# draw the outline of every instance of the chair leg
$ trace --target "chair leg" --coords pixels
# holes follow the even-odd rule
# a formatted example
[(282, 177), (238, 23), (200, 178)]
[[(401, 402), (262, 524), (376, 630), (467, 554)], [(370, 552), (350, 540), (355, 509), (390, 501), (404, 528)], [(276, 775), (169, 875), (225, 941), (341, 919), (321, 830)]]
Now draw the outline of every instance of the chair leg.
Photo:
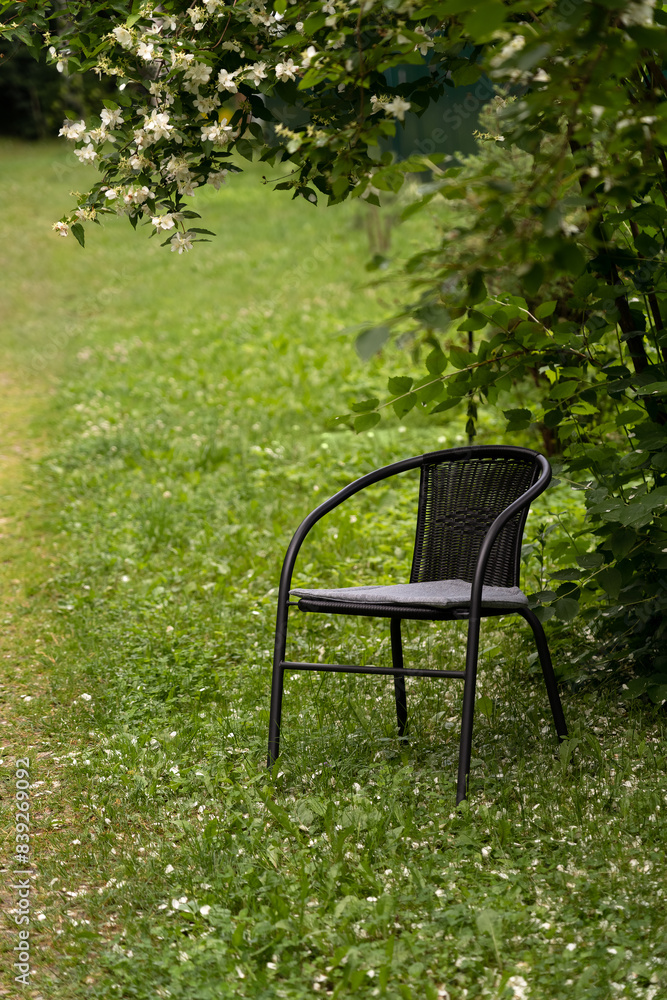
[(271, 693), (267, 768), (271, 769), (279, 755), (280, 745), (280, 731), (284, 675), (285, 671), (283, 665), (285, 655), (286, 643), (288, 610), (287, 603), (280, 601), (278, 608), (275, 641)]
[[(407, 734), (407, 709), (405, 677), (400, 675), (394, 675), (394, 683), (398, 729), (399, 737), (406, 738)], [(401, 634), (401, 619), (392, 617), (390, 621), (390, 631), (392, 658), (393, 669), (404, 669)]]
[(466, 658), (461, 731), (457, 787), (457, 805), (467, 797), (471, 755), (475, 700), (477, 665), (480, 630), (480, 619), (469, 618)]
[(536, 643), (555, 726), (559, 739), (564, 740), (568, 735), (568, 730), (563, 711), (549, 649), (543, 628), (538, 618), (531, 609), (522, 609), (520, 613), (531, 626)]

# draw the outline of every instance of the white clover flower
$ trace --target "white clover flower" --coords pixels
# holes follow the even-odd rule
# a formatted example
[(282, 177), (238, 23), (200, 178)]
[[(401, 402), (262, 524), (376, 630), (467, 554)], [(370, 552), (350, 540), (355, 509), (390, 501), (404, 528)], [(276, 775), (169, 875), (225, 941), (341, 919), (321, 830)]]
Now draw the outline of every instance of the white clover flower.
[(76, 156), (79, 158), (82, 163), (93, 162), (99, 157), (91, 142), (85, 146), (74, 151)]
[(318, 54), (317, 49), (311, 45), (302, 53), (301, 62), (301, 66), (304, 68), (308, 68), (313, 60)]
[(194, 101), (194, 105), (202, 114), (207, 115), (214, 111), (219, 106), (220, 102), (215, 96), (211, 97), (207, 97), (197, 96)]
[(77, 122), (73, 122), (68, 119), (66, 119), (58, 134), (72, 140), (79, 140), (83, 138), (86, 131), (86, 125), (84, 120)]
[(267, 77), (266, 68), (266, 64), (264, 61), (260, 61), (247, 68), (245, 72), (246, 77), (253, 85), (258, 86), (261, 81)]
[(193, 249), (193, 241), (195, 233), (189, 231), (183, 234), (179, 233), (174, 234), (170, 241), (171, 245), (171, 251), (181, 253), (188, 252)]
[(116, 127), (124, 122), (121, 110), (112, 110), (104, 108), (100, 113), (101, 120), (104, 127), (110, 129)]
[(154, 44), (151, 42), (142, 42), (137, 45), (136, 54), (145, 61), (150, 63), (154, 58)]
[[(165, 214), (151, 217), (151, 222), (157, 232), (174, 228), (175, 224), (172, 214), (166, 212)], [(169, 626), (166, 631), (173, 631), (173, 627)]]
[(116, 40), (123, 48), (128, 49), (132, 47), (132, 35), (124, 26), (118, 26), (113, 29), (112, 33)]
[(169, 864), (165, 868), (164, 872), (166, 875), (170, 874), (175, 870), (173, 865)]
[(67, 237), (69, 234), (69, 225), (63, 221), (60, 221), (53, 223), (52, 228), (59, 236), (63, 237)]
[(79, 696), (80, 700), (86, 701), (88, 702), (92, 700), (92, 696), (88, 693), (83, 693)]
[(225, 183), (229, 172), (227, 169), (222, 169), (218, 171), (213, 171), (208, 174), (207, 182), (213, 185), (217, 191), (219, 190), (221, 185)]
[(391, 101), (384, 104), (384, 110), (400, 121), (404, 121), (405, 112), (410, 111), (411, 103), (398, 96)]
[(276, 78), (281, 81), (286, 80), (295, 80), (298, 68), (291, 58), (290, 58), (283, 62), (277, 63), (275, 67)]
[(225, 90), (231, 93), (236, 93), (238, 89), (234, 78), (238, 71), (238, 70), (230, 73), (223, 68), (218, 72), (218, 90)]
[(202, 141), (210, 141), (217, 145), (224, 145), (232, 138), (227, 134), (232, 131), (232, 127), (224, 124), (217, 123), (201, 129), (201, 135)]
[(199, 911), (201, 915), (205, 917), (209, 915), (211, 909), (210, 905), (206, 904), (206, 905), (200, 907)]

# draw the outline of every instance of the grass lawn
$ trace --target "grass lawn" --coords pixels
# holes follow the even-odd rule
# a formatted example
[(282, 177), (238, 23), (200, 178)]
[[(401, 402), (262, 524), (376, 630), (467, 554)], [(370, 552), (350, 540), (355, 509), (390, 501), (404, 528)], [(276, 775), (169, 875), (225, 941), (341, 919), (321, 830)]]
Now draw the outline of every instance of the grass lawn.
[[(365, 289), (368, 246), (362, 205), (323, 211), (272, 193), (255, 167), (219, 192), (201, 192), (194, 203), (218, 239), (179, 257), (117, 219), (90, 233), (86, 250), (47, 231), (86, 176), (61, 147), (0, 144), (0, 187), (11, 195), (3, 212), (0, 372), (14, 387), (3, 403), (13, 442), (22, 427), (27, 450), (0, 483), (1, 514), (22, 523), (23, 546), (12, 535), (1, 578), (8, 586), (3, 642), (4, 796), (14, 796), (15, 759), (30, 755), (32, 832), (31, 985), (16, 985), (10, 969), (16, 937), (10, 879), (14, 817), (4, 813), (4, 995), (59, 1000), (354, 997), (551, 1000), (667, 997), (665, 712), (594, 684), (565, 683), (562, 698), (572, 737), (558, 750), (537, 665), (523, 627), (510, 619), (484, 629), (470, 802), (454, 807), (460, 683), (409, 679), (410, 745), (398, 743), (391, 680), (292, 674), (285, 685), (282, 756), (272, 775), (265, 769), (271, 653), (278, 575), (284, 550), (300, 519), (321, 499), (360, 474), (404, 456), (464, 442), (462, 421), (446, 412), (430, 420), (418, 412), (360, 435), (326, 429), (328, 420), (366, 392), (384, 391), (387, 374), (410, 373), (412, 360), (390, 354), (362, 366), (345, 327), (381, 317), (392, 290)], [(410, 565), (414, 479), (345, 506), (321, 525), (298, 566), (297, 581), (336, 585), (387, 581)], [(291, 658), (353, 657), (352, 662), (389, 663), (387, 624), (303, 615), (291, 628)], [(565, 483), (540, 498), (529, 521), (528, 590), (540, 590), (557, 558), (557, 531), (548, 537), (546, 563), (539, 558), (546, 530), (577, 509)], [(460, 628), (408, 622), (405, 645), (410, 664), (458, 667), (464, 651)], [(554, 658), (563, 675), (592, 652), (578, 624), (552, 632)], [(498, 442), (501, 424), (492, 412), (482, 414), (478, 441)], [(420, 232), (407, 226), (394, 230), (394, 250), (407, 254)], [(516, 442), (540, 446), (528, 432)]]

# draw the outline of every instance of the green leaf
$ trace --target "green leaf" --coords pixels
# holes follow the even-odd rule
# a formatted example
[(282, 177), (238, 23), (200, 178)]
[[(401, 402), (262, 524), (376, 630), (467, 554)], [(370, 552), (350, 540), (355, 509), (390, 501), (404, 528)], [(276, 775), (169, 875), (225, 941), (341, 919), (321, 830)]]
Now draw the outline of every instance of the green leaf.
[(579, 612), (579, 601), (569, 598), (561, 598), (553, 605), (556, 616), (563, 621), (569, 621), (576, 617)]
[(234, 147), (239, 153), (239, 154), (251, 162), (253, 158), (253, 145), (247, 140), (242, 138), (235, 141)]
[(550, 388), (549, 393), (550, 398), (554, 400), (560, 400), (573, 397), (577, 394), (580, 388), (580, 382), (572, 380), (564, 380), (557, 383)]
[(355, 346), (358, 353), (362, 360), (366, 361), (379, 352), (391, 335), (391, 331), (389, 327), (385, 325), (378, 325), (366, 329), (360, 333), (355, 342)]
[(609, 595), (614, 601), (618, 598), (623, 582), (623, 577), (621, 572), (615, 567), (609, 567), (600, 571), (597, 575), (596, 579), (599, 584)]
[(401, 395), (410, 391), (413, 383), (413, 378), (408, 376), (398, 376), (394, 377), (390, 377), (387, 384), (389, 392), (395, 395)]
[(354, 420), (354, 430), (358, 433), (369, 430), (380, 422), (381, 418), (379, 413), (375, 412), (371, 412), (367, 413), (363, 413)]
[(477, 360), (476, 355), (457, 347), (452, 347), (449, 352), (449, 363), (455, 368), (461, 370), (466, 368)]
[(438, 375), (442, 373), (447, 366), (447, 358), (440, 348), (436, 347), (427, 357), (425, 362), (428, 372), (432, 375)]
[(378, 406), (379, 399), (374, 397), (355, 402), (351, 407), (352, 410), (359, 413), (364, 413), (373, 410)]
[(401, 418), (415, 406), (418, 400), (416, 392), (412, 392), (394, 401), (392, 404), (394, 411), (399, 419)]
[(85, 247), (85, 234), (84, 229), (80, 222), (72, 224), (71, 229), (72, 235), (74, 235), (81, 247)]
[(553, 314), (557, 304), (557, 300), (550, 300), (539, 305), (535, 310), (535, 316), (539, 319), (547, 318)]
[(470, 309), (466, 318), (458, 325), (458, 329), (462, 331), (476, 331), (482, 329), (488, 325), (489, 321), (487, 316), (480, 312), (474, 309)]

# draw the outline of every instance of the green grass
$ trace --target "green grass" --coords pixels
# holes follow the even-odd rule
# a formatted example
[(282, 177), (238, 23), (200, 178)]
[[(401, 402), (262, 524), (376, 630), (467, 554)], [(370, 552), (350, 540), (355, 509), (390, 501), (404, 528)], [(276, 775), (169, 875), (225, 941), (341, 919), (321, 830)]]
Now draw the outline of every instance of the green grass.
[[(49, 580), (32, 589), (40, 633), (34, 659), (50, 669), (51, 683), (26, 706), (36, 727), (34, 859), (41, 889), (33, 927), (42, 949), (33, 989), (47, 998), (311, 998), (587, 998), (665, 996), (665, 714), (592, 685), (563, 691), (572, 739), (558, 750), (530, 645), (512, 620), (485, 629), (469, 805), (454, 806), (460, 685), (423, 680), (408, 683), (411, 736), (408, 747), (397, 741), (390, 681), (295, 674), (286, 681), (282, 756), (273, 776), (265, 770), (272, 637), (279, 566), (292, 531), (317, 501), (376, 465), (463, 440), (462, 425), (446, 413), (431, 422), (418, 413), (360, 436), (325, 430), (327, 419), (413, 362), (388, 355), (362, 367), (344, 327), (383, 316), (382, 292), (364, 289), (365, 232), (354, 205), (333, 212), (290, 203), (261, 185), (257, 169), (222, 192), (199, 195), (205, 225), (221, 235), (181, 258), (117, 220), (90, 234), (87, 251), (47, 233), (71, 186), (85, 184), (53, 147), (0, 148), (3, 190), (14, 184), (1, 247), (8, 292), (3, 340), (5, 362), (49, 378), (56, 392), (43, 403), (53, 433), (38, 474), (42, 510), (58, 552)], [(298, 566), (298, 580), (338, 584), (389, 580), (409, 565), (414, 480), (348, 505), (322, 524)], [(348, 656), (384, 665), (389, 655), (386, 625), (305, 615), (292, 626), (290, 650), (300, 657)], [(406, 630), (406, 653), (413, 664), (459, 665), (465, 640), (460, 628), (413, 623)], [(561, 485), (535, 505), (528, 537), (577, 510), (568, 488)], [(586, 636), (562, 628), (551, 637), (562, 674), (588, 649)], [(479, 440), (498, 440), (500, 422), (485, 413)], [(394, 247), (406, 254), (419, 231), (398, 229)], [(528, 566), (527, 588), (542, 587), (535, 550)]]

